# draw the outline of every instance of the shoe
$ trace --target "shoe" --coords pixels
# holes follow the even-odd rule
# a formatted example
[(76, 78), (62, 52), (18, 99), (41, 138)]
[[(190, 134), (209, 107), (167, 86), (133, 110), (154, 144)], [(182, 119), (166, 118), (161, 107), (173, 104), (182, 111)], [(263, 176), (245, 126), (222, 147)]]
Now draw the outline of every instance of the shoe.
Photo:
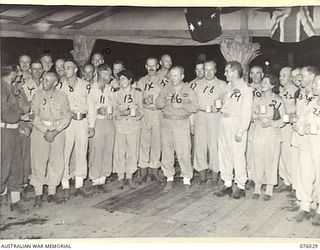
[(252, 199), (257, 200), (260, 198), (260, 194), (256, 193), (254, 193), (252, 197)]
[(320, 214), (318, 213), (313, 217), (312, 222), (312, 224), (315, 225), (319, 226), (320, 224)]
[(18, 201), (18, 202), (11, 204), (10, 205), (10, 211), (15, 211), (19, 213), (24, 214), (29, 212), (29, 210), (25, 208), (24, 207), (21, 201)]
[(108, 186), (107, 184), (101, 184), (103, 185), (98, 185), (97, 188), (98, 188), (100, 192), (105, 193), (111, 192), (111, 190)]
[(62, 201), (58, 196), (57, 194), (52, 194), (47, 196), (47, 201), (48, 203), (55, 202), (57, 204), (61, 204), (62, 202)]
[(221, 197), (228, 195), (230, 196), (231, 195), (233, 191), (232, 192), (232, 187), (229, 187), (223, 186), (223, 188), (213, 194), (216, 196)]
[(302, 222), (304, 220), (308, 220), (310, 216), (309, 214), (310, 213), (302, 210), (300, 210), (296, 217), (296, 222)]
[(126, 180), (122, 179), (117, 181), (119, 182), (118, 187), (119, 190), (123, 190), (125, 185), (125, 181)]
[(148, 168), (140, 168), (140, 174), (138, 184), (141, 185), (142, 185), (142, 183), (147, 181), (148, 173)]
[(130, 189), (135, 190), (137, 187), (134, 180), (132, 179), (128, 179), (128, 184)]
[(168, 181), (170, 182), (167, 182), (163, 190), (163, 192), (168, 192), (174, 188), (173, 186), (173, 182), (172, 181)]
[(262, 198), (266, 201), (267, 201), (271, 200), (272, 196), (267, 194), (264, 194)]
[(291, 212), (295, 212), (299, 210), (300, 208), (300, 206), (298, 205), (291, 205), (293, 206), (288, 206), (284, 207), (285, 210)]
[(287, 193), (287, 197), (290, 199), (294, 199), (295, 200), (296, 199), (296, 195), (294, 190), (292, 190), (288, 195)]
[(8, 195), (7, 194), (5, 195), (1, 195), (0, 198), (0, 206), (4, 205), (8, 205), (9, 204)]
[(82, 196), (84, 198), (88, 198), (92, 197), (93, 193), (92, 190), (87, 190), (83, 187), (76, 189), (74, 195), (77, 196)]
[(149, 170), (152, 180), (155, 180), (157, 183), (162, 185), (163, 183), (164, 185), (164, 180), (162, 176), (159, 175), (159, 173), (158, 169), (149, 168)]
[(70, 189), (63, 189), (62, 191), (63, 193), (62, 198), (64, 201), (68, 201), (70, 198)]
[(184, 184), (184, 189), (187, 196), (191, 195), (191, 185), (188, 185)]
[(246, 191), (247, 190), (251, 190), (250, 189), (255, 187), (255, 184), (253, 180), (248, 180), (245, 186)]
[(236, 187), (235, 191), (232, 193), (232, 197), (235, 199), (240, 199), (241, 197), (245, 197), (246, 195), (245, 190), (243, 189), (239, 189), (241, 188)]
[(34, 208), (38, 208), (42, 207), (42, 195), (38, 195), (35, 197), (35, 201), (33, 206)]
[(291, 185), (287, 185), (283, 184), (275, 188), (275, 192), (279, 193), (287, 191), (287, 192), (291, 192), (292, 191), (292, 187)]
[(199, 188), (202, 192), (204, 190), (206, 186), (206, 182), (208, 181), (205, 180), (201, 180), (199, 184)]

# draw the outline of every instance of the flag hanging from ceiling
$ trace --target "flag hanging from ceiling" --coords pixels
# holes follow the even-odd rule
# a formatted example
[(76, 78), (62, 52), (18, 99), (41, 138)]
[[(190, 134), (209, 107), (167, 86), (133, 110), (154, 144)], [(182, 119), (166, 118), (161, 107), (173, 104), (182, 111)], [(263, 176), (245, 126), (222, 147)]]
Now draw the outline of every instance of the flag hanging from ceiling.
[(271, 30), (270, 37), (275, 40), (282, 42), (299, 42), (304, 40), (316, 34), (315, 33), (313, 18), (314, 16), (313, 7), (302, 6), (304, 7), (289, 7), (278, 9), (272, 13), (271, 24)]
[(222, 34), (222, 29), (220, 23), (220, 16), (221, 8), (185, 8), (185, 14), (188, 26), (188, 29), (193, 40), (203, 43), (205, 43), (215, 39)]

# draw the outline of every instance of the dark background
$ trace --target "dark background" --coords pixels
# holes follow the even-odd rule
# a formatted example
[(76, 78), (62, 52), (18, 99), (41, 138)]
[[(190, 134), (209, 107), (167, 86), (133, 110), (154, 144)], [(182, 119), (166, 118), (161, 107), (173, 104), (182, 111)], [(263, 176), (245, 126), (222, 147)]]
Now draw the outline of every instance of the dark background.
[[(182, 47), (174, 46), (160, 46), (148, 45), (130, 44), (101, 40), (97, 40), (93, 52), (99, 52), (103, 53), (106, 62), (111, 65), (116, 60), (120, 60), (124, 61), (128, 69), (132, 70), (137, 78), (145, 74), (144, 66), (146, 57), (154, 56), (159, 58), (162, 54), (168, 53), (172, 56), (174, 65), (182, 65), (186, 71), (186, 81), (190, 81), (195, 77), (194, 70), (194, 64), (198, 54), (203, 53), (207, 54), (207, 59), (213, 59), (217, 62), (218, 68), (217, 76), (224, 80), (224, 69), (225, 61), (219, 49), (219, 45), (201, 46), (186, 46)], [(260, 43), (262, 55), (253, 61), (251, 65), (256, 64), (264, 66), (266, 61), (270, 61), (270, 66), (265, 70), (278, 74), (281, 67), (288, 65), (288, 54), (292, 52), (294, 65), (289, 66), (300, 66), (309, 65), (320, 66), (320, 37), (313, 37), (299, 43), (282, 43), (266, 38), (259, 37), (251, 40)], [(31, 56), (32, 60), (38, 60), (41, 54), (48, 50), (54, 59), (61, 58), (72, 58), (70, 51), (72, 50), (73, 44), (71, 40), (57, 40), (35, 39), (13, 38), (1, 38), (1, 62), (4, 64), (17, 64), (19, 55), (23, 54), (27, 54)]]

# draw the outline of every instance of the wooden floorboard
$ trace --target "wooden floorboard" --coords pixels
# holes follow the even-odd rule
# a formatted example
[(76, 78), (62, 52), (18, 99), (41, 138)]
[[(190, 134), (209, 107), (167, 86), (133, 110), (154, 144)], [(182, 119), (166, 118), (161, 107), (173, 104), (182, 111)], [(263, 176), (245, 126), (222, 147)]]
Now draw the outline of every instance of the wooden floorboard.
[(153, 182), (148, 182), (140, 186), (134, 191), (128, 189), (122, 190), (113, 189), (113, 193), (97, 194), (92, 198), (86, 199), (80, 197), (72, 198), (65, 204), (60, 205), (44, 203), (42, 209), (32, 209), (33, 201), (27, 202), (26, 206), (33, 210), (25, 216), (10, 212), (8, 207), (1, 208), (1, 217), (0, 238), (4, 239), (63, 238), (106, 238), (139, 237), (236, 237), (311, 238), (320, 239), (320, 227), (313, 226), (310, 220), (297, 224), (295, 220), (296, 212), (291, 213), (281, 208), (287, 204), (286, 193), (276, 194), (270, 202), (251, 200), (252, 190), (247, 191), (247, 197), (237, 200), (230, 197), (219, 197), (213, 196), (214, 188), (209, 187), (203, 191), (199, 191), (197, 181), (193, 185), (191, 195), (187, 197), (181, 178), (176, 178), (176, 187), (168, 193), (163, 193), (163, 187)]

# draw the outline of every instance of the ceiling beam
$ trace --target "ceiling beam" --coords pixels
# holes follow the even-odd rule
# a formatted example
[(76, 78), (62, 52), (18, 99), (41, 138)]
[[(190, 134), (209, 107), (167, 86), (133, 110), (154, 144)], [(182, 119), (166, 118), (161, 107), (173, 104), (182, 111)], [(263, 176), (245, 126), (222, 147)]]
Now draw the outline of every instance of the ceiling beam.
[(55, 8), (41, 8), (37, 10), (32, 12), (32, 13), (23, 18), (20, 24), (25, 25), (31, 25), (39, 21), (44, 17), (49, 15), (59, 10)]
[(77, 21), (87, 17), (94, 14), (94, 13), (98, 12), (101, 8), (92, 8), (94, 9), (89, 9), (81, 13), (66, 19), (63, 21), (58, 22), (54, 27), (59, 28), (61, 28), (68, 25), (72, 24)]
[(92, 24), (109, 17), (113, 15), (118, 13), (121, 9), (120, 7), (107, 7), (101, 14), (94, 17), (82, 23), (76, 23), (73, 25), (75, 29), (81, 29)]

